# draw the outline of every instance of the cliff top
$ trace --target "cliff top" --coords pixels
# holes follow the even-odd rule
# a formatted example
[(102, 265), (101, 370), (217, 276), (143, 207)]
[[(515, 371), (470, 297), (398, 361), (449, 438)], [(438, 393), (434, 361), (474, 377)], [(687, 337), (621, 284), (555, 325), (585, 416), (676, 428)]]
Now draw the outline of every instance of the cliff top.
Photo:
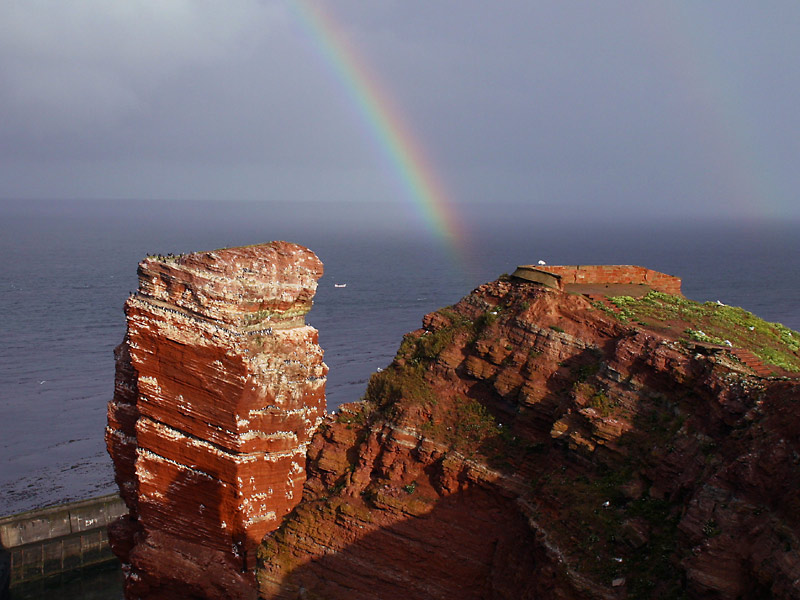
[(138, 296), (164, 303), (206, 319), (249, 330), (278, 326), (288, 321), (297, 322), (310, 310), (318, 279), (323, 275), (322, 263), (311, 250), (299, 245), (281, 241), (174, 256), (150, 255), (141, 262), (138, 269), (139, 283)]
[(685, 343), (697, 342), (701, 348), (712, 350), (743, 349), (751, 352), (762, 362), (774, 368), (761, 374), (787, 375), (800, 372), (800, 334), (778, 323), (768, 322), (741, 308), (726, 305), (719, 302), (696, 302), (683, 297), (652, 291), (639, 298), (624, 295), (605, 298), (593, 298), (593, 305), (623, 322), (651, 330), (671, 339), (679, 340)]

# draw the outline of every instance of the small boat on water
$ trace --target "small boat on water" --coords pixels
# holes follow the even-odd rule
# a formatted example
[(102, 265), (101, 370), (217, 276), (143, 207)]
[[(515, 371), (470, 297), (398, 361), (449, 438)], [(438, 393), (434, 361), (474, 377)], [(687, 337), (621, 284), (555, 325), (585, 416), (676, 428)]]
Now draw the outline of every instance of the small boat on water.
[(337, 288), (344, 288), (348, 285), (345, 283), (341, 284), (334, 284), (334, 287)]

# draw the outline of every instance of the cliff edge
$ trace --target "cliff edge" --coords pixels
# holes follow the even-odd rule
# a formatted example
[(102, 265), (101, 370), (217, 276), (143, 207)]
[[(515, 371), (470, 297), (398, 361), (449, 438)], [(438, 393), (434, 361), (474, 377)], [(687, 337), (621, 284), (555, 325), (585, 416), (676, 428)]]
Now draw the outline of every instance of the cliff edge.
[(652, 291), (639, 297), (590, 298), (519, 279), (504, 278), (481, 286), (454, 306), (426, 315), (422, 328), (406, 336), (391, 366), (372, 376), (363, 401), (344, 406), (320, 425), (309, 446), (303, 500), (259, 548), (257, 578), (261, 598), (461, 599), (712, 598), (717, 599), (800, 598), (800, 383), (789, 375), (798, 369), (797, 334), (739, 310)]

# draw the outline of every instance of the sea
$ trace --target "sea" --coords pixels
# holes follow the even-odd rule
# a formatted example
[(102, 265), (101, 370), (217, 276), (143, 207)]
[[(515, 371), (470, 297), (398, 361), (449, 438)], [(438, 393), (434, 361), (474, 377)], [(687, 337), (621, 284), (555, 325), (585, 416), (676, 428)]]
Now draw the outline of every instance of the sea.
[(381, 203), (144, 201), (128, 200), (0, 201), (0, 516), (114, 492), (113, 470), (103, 442), (107, 403), (113, 394), (114, 366), (112, 351), (124, 335), (123, 303), (137, 285), (136, 266), (146, 254), (184, 253), (284, 239), (310, 247), (326, 266), (307, 322), (317, 328), (329, 370), (327, 389), (328, 410), (361, 398), (370, 374), (390, 363), (405, 333), (420, 327), (424, 314), (454, 303), (482, 283), (541, 259), (551, 264), (636, 264), (681, 277), (686, 297), (741, 306), (763, 318), (800, 330), (800, 222), (718, 218), (690, 220), (592, 218), (509, 205), (469, 206), (462, 209), (462, 233), (429, 223), (407, 208)]

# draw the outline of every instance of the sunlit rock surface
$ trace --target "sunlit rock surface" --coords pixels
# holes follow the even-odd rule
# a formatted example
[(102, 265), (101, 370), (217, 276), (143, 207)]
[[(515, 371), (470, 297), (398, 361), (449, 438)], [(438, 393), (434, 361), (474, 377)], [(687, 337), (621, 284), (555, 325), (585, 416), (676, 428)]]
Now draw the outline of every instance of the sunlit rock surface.
[(111, 526), (111, 543), (125, 566), (127, 598), (254, 598), (255, 549), (265, 533), (275, 528), (300, 498), (305, 477), (305, 456), (310, 437), (324, 415), (326, 372), (316, 330), (304, 324), (323, 266), (311, 250), (282, 241), (266, 244), (179, 256), (147, 257), (139, 266), (139, 289), (126, 302), (127, 334), (115, 353), (117, 368), (114, 397), (108, 408), (107, 446), (114, 462), (117, 482), (131, 515)]
[[(605, 303), (521, 280), (503, 279), (481, 286), (457, 304), (425, 316), (422, 328), (405, 337), (392, 365), (372, 377), (364, 401), (344, 406), (321, 425), (310, 446), (304, 499), (259, 549), (259, 594), (266, 599), (544, 599), (683, 598), (723, 600), (800, 597), (800, 384), (796, 378), (760, 375), (724, 346), (687, 342), (684, 325), (672, 330), (654, 316), (635, 320)], [(680, 297), (662, 297), (678, 319), (688, 311)], [(727, 309), (709, 303), (696, 310), (710, 321)], [(764, 323), (763, 330), (792, 339), (786, 331)]]

